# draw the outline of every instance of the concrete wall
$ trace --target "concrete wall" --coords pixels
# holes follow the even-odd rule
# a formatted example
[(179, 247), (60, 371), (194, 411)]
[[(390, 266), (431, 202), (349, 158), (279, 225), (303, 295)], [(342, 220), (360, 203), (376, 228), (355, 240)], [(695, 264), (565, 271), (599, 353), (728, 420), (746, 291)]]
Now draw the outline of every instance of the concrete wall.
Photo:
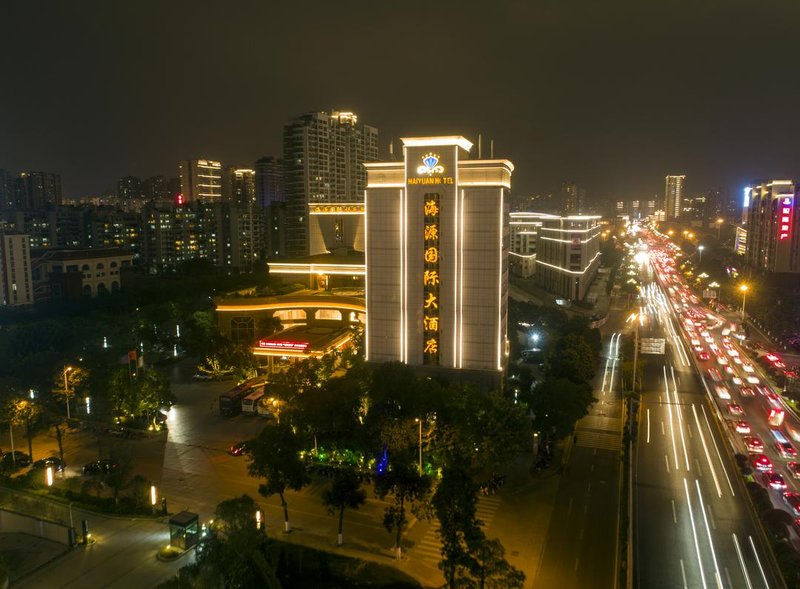
[(39, 519), (0, 508), (0, 531), (11, 533), (25, 533), (45, 539), (58, 542), (63, 544), (69, 546), (69, 528), (64, 525)]

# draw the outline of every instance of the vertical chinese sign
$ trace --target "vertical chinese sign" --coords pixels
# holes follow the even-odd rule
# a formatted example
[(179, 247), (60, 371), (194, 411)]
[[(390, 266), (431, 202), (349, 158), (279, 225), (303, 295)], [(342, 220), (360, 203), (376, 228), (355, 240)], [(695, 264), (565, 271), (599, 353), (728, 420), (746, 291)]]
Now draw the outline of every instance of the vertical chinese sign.
[(424, 257), (423, 278), (423, 363), (429, 365), (439, 365), (439, 344), (440, 340), (439, 323), (439, 262), (440, 258), (439, 241), (440, 197), (439, 193), (429, 193), (424, 196), (424, 240), (423, 253)]
[(793, 198), (791, 197), (783, 197), (780, 207), (779, 240), (785, 240), (790, 238), (791, 225)]

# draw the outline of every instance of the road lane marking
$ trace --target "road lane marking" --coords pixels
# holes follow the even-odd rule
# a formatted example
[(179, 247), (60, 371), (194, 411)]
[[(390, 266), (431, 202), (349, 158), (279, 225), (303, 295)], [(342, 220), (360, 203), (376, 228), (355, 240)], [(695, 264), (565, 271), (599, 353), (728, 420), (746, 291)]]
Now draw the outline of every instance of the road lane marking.
[(748, 589), (753, 589), (747, 570), (737, 536), (733, 532), (732, 537), (733, 541), (742, 572)]
[(698, 428), (698, 432), (706, 455), (707, 461), (711, 470), (712, 475), (717, 491), (719, 497), (722, 497), (722, 493), (716, 473), (713, 465), (711, 459), (700, 425), (699, 419), (695, 408), (695, 404), (692, 404), (692, 409)]
[(646, 412), (647, 418), (647, 438), (646, 443), (649, 444), (650, 442), (650, 409), (648, 408)]
[(676, 381), (672, 365), (670, 368), (673, 382), (673, 394), (675, 401), (675, 407), (678, 418), (679, 428), (687, 471), (689, 471), (690, 467), (683, 429), (683, 423), (682, 419), (681, 406), (679, 403)]
[(756, 550), (752, 536), (748, 536), (749, 541), (753, 552), (755, 556), (763, 581), (766, 588), (769, 589), (769, 584), (766, 577), (764, 570), (759, 557)]
[(677, 519), (675, 502), (673, 498), (671, 501), (673, 517), (673, 521), (676, 525), (677, 523)]
[(680, 559), (681, 572), (682, 574), (684, 589), (688, 589), (688, 585), (686, 575), (684, 563), (683, 559)]
[(665, 461), (667, 473), (669, 473), (670, 472), (668, 456), (669, 455), (665, 454)]
[(661, 425), (662, 435), (666, 435), (665, 429), (665, 425), (663, 419), (661, 421)]
[(686, 478), (684, 478), (684, 487), (689, 510), (690, 519), (698, 564), (703, 589), (707, 589), (707, 586), (702, 564), (702, 557), (701, 557), (699, 544), (692, 510), (691, 500), (688, 488), (688, 483)]
[(671, 437), (672, 444), (673, 448), (673, 452), (675, 459), (675, 471), (679, 470), (679, 466), (677, 448), (675, 440), (674, 423), (673, 421), (672, 408), (670, 401), (668, 386), (668, 382), (666, 372), (666, 366), (663, 366), (664, 382), (668, 400), (667, 405), (667, 409), (669, 413), (669, 418)]
[[(711, 438), (724, 473), (733, 497), (735, 493), (730, 479), (728, 475), (727, 470), (723, 461), (722, 460), (719, 449), (712, 434)], [(705, 420), (708, 425), (710, 432), (711, 428), (709, 420), (704, 408), (704, 406), (701, 406), (704, 416)]]
[(719, 589), (722, 589), (722, 581), (718, 565), (717, 560), (707, 516), (698, 479), (695, 479), (698, 494), (699, 504), (703, 517), (708, 539), (708, 541), (711, 553), (715, 571), (715, 578)]
[(710, 504), (706, 504), (706, 508), (708, 512), (711, 523), (711, 527), (716, 531), (716, 527), (715, 522), (711, 508)]

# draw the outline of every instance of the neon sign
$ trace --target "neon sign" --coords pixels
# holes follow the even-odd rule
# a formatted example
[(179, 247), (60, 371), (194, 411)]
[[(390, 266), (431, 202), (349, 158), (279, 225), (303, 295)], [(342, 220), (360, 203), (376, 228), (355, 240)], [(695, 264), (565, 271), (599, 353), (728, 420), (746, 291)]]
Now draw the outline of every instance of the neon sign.
[[(424, 227), (423, 236), (423, 364), (438, 365), (439, 361), (439, 287), (440, 283), (439, 268), (440, 255), (439, 250), (439, 224), (440, 206), (438, 193), (428, 193), (424, 195), (423, 204)], [(438, 159), (434, 157), (435, 161), (425, 162), (429, 155), (422, 159), (425, 164), (437, 165)]]
[(422, 157), (422, 165), (417, 168), (417, 173), (421, 175), (424, 174), (430, 175), (437, 174), (444, 174), (444, 167), (439, 164), (439, 156), (432, 153), (429, 153)]
[(298, 342), (263, 339), (258, 341), (258, 347), (262, 349), (285, 350), (305, 352), (310, 345), (310, 342)]
[(784, 196), (781, 201), (780, 207), (779, 232), (779, 240), (784, 240), (789, 239), (791, 232), (791, 222), (793, 203), (793, 197)]

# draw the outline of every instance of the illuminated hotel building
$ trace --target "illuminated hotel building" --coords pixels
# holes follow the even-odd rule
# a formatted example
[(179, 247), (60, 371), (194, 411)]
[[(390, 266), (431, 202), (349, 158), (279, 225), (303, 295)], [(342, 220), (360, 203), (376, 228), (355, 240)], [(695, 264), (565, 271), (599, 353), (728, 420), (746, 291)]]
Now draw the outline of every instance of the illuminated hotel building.
[(571, 300), (582, 300), (595, 276), (600, 263), (599, 240), (601, 229), (599, 222), (601, 216), (569, 216), (544, 218), (537, 237), (535, 274), (537, 283), (550, 292)]
[(798, 224), (798, 211), (795, 203), (798, 196), (798, 186), (791, 180), (759, 181), (747, 190), (745, 196), (744, 217), (746, 232), (746, 243), (745, 247), (747, 263), (753, 268), (778, 273), (800, 273), (800, 245), (796, 228)]
[(667, 175), (665, 178), (665, 202), (666, 220), (676, 219), (680, 217), (683, 209), (683, 194), (685, 175)]
[(555, 219), (560, 217), (548, 213), (532, 212), (511, 212), (509, 225), (510, 229), (510, 248), (509, 257), (510, 269), (513, 274), (524, 278), (528, 278), (534, 275), (536, 262), (537, 240), (544, 219)]
[(487, 386), (496, 386), (507, 359), (508, 214), (510, 184), (513, 166), (508, 160), (465, 160), (472, 144), (462, 137), (403, 138), (404, 161), (367, 164), (365, 259), (367, 312), (366, 357), (369, 362), (400, 361), (431, 374), (437, 373), (481, 382)]
[(182, 200), (177, 204), (199, 201), (208, 202), (220, 202), (222, 198), (222, 167), (220, 162), (206, 159), (182, 160), (179, 165)]

